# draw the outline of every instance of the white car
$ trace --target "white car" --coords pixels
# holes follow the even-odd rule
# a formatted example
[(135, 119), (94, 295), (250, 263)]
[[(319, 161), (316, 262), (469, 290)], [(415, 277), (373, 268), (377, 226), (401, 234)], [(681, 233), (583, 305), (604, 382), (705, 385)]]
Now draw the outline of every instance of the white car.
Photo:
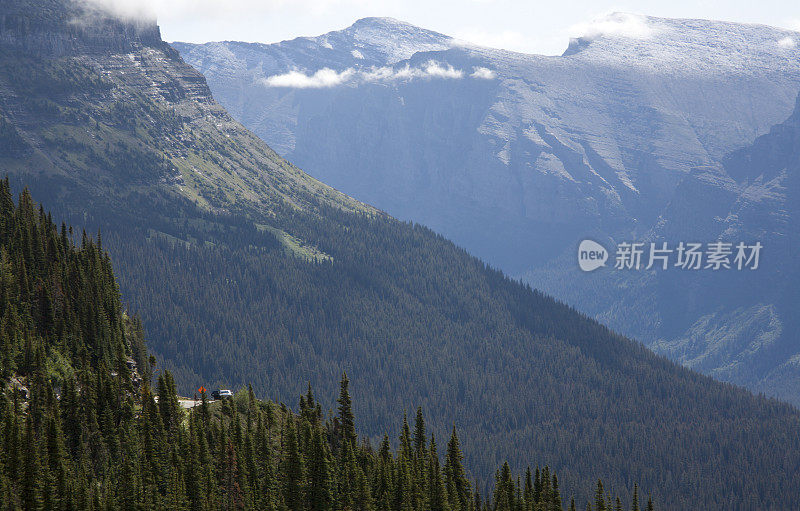
[(219, 389), (221, 390), (216, 390), (212, 392), (212, 398), (215, 400), (219, 400), (223, 399), (232, 398), (234, 393), (230, 390), (224, 389)]

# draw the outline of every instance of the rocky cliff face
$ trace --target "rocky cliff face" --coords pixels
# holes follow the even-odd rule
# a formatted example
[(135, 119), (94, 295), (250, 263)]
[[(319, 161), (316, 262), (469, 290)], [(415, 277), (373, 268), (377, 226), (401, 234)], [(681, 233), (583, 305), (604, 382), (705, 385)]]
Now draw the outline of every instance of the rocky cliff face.
[(130, 52), (145, 46), (165, 46), (160, 36), (160, 31), (155, 21), (121, 20), (90, 6), (89, 2), (46, 0), (37, 3), (37, 9), (30, 9), (30, 0), (3, 0), (0, 4), (0, 43), (5, 47), (54, 56), (61, 56), (78, 53)]

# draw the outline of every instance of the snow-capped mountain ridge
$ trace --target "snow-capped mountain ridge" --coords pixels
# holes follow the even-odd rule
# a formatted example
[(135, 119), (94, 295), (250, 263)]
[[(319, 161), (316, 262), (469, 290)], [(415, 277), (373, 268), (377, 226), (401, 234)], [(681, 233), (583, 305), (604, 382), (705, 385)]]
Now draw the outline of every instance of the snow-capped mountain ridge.
[[(328, 68), (340, 71), (347, 68), (391, 65), (409, 58), (417, 52), (446, 50), (453, 46), (453, 38), (391, 18), (362, 18), (347, 28), (312, 37), (305, 36), (273, 43), (248, 43), (232, 41), (209, 42), (204, 44), (214, 55), (212, 60), (215, 65), (226, 63), (225, 69), (229, 72), (234, 69), (242, 70), (252, 68), (247, 61), (250, 55), (259, 56), (269, 54), (273, 57), (265, 61), (261, 67), (281, 72), (298, 69), (312, 73), (320, 69)], [(180, 47), (195, 46), (177, 42), (173, 46)]]
[[(789, 70), (800, 54), (800, 33), (794, 31), (762, 25), (695, 19), (672, 19), (616, 13), (609, 16), (598, 32), (589, 34), (572, 40), (564, 56), (568, 57), (613, 63), (621, 65), (637, 65), (662, 71), (711, 73), (715, 70), (743, 73), (783, 70)], [(627, 33), (622, 27), (636, 23), (641, 29)]]
[(791, 66), (800, 51), (800, 33), (791, 30), (756, 24), (747, 24), (700, 19), (673, 19), (622, 13), (613, 13), (584, 27), (585, 34), (572, 39), (564, 55), (556, 57), (497, 50), (461, 40), (389, 17), (372, 17), (360, 19), (347, 28), (312, 37), (301, 37), (264, 46), (291, 46), (303, 43), (334, 51), (342, 49), (340, 45), (365, 51), (377, 59), (357, 59), (369, 64), (392, 64), (408, 59), (417, 52), (441, 51), (457, 46), (494, 53), (502, 53), (509, 57), (526, 55), (538, 59), (555, 59), (567, 57), (632, 65), (659, 66), (662, 70), (673, 66), (679, 71), (688, 69), (709, 71), (709, 67), (745, 72), (761, 69), (781, 69)]
[(383, 64), (394, 64), (402, 60), (406, 60), (416, 53), (422, 51), (436, 51), (448, 49), (452, 46), (453, 41), (451, 37), (415, 26), (392, 18), (362, 18), (344, 30), (327, 34), (323, 37), (325, 41), (332, 45), (331, 39), (337, 41), (342, 37), (349, 37), (356, 48), (363, 53), (363, 48), (383, 56)]

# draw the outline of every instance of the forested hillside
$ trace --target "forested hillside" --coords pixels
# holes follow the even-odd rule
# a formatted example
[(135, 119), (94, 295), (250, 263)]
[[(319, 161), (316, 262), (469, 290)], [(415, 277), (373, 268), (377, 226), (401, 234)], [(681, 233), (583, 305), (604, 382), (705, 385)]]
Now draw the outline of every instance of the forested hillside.
[[(505, 463), (497, 473), (491, 494), (484, 494), (468, 480), (455, 427), (440, 457), (434, 436), (428, 437), (421, 408), (417, 411), (413, 435), (404, 416), (397, 442), (385, 436), (378, 447), (358, 440), (347, 377), (341, 378), (337, 416), (324, 415), (309, 386), (296, 414), (283, 405), (257, 400), (251, 388), (221, 402), (208, 403), (204, 392), (197, 407), (186, 413), (177, 399), (173, 377), (168, 371), (158, 375), (157, 391), (150, 390), (151, 360), (147, 360), (141, 327), (123, 311), (109, 257), (97, 240), (83, 234), (80, 247), (72, 242), (72, 229), (58, 228), (24, 190), (15, 208), (7, 179), (0, 183), (0, 412), (0, 498), (3, 510), (141, 509), (170, 511), (216, 509), (302, 510), (560, 511), (565, 503), (556, 474), (547, 468), (526, 471), (523, 486)], [(598, 510), (617, 504), (598, 482), (595, 504)], [(638, 509), (637, 495), (630, 508)]]
[(202, 385), (238, 388), (252, 383), (254, 393), (292, 404), (311, 381), (321, 403), (333, 405), (340, 376), (348, 373), (361, 432), (377, 445), (405, 409), (429, 411), (428, 430), (443, 440), (457, 423), (464, 445), (464, 468), (483, 488), (506, 459), (517, 474), (533, 460), (557, 468), (562, 495), (576, 495), (580, 504), (588, 498), (600, 474), (611, 491), (628, 501), (635, 482), (652, 493), (654, 500), (670, 508), (698, 507), (736, 509), (798, 507), (800, 500), (800, 414), (794, 409), (687, 371), (496, 271), (424, 227), (398, 222), (315, 181), (277, 156), (264, 143), (235, 123), (211, 97), (203, 79), (148, 28), (107, 23), (99, 33), (70, 23), (76, 5), (65, 0), (39, 2), (0, 0), (6, 16), (0, 20), (0, 116), (5, 120), (0, 134), (15, 145), (0, 155), (0, 172), (8, 172), (14, 190), (27, 186), (62, 219), (102, 235), (102, 244), (114, 257), (123, 301), (139, 314), (160, 369), (172, 371), (178, 390), (187, 394)]
[[(791, 221), (784, 225), (792, 203), (781, 204), (785, 186), (756, 165), (737, 177), (719, 165), (727, 153), (746, 145), (788, 116), (800, 87), (800, 51), (779, 44), (780, 40), (800, 41), (798, 33), (768, 26), (695, 19), (669, 19), (617, 13), (603, 18), (604, 28), (634, 23), (650, 35), (641, 39), (600, 33), (574, 39), (563, 56), (531, 55), (455, 43), (451, 38), (393, 19), (367, 17), (342, 30), (270, 44), (228, 41), (199, 44), (172, 43), (185, 60), (205, 75), (215, 97), (236, 118), (285, 157), (325, 183), (400, 218), (428, 226), (480, 258), (678, 362), (703, 373), (800, 406), (800, 342), (792, 313), (799, 305), (794, 276)], [(575, 264), (575, 248), (586, 237), (613, 247), (622, 241), (664, 242), (761, 241), (770, 256), (751, 281), (730, 273), (598, 271), (588, 275)], [(327, 69), (339, 79), (322, 87), (302, 87), (290, 77), (304, 76), (311, 84), (320, 69)], [(423, 76), (431, 63), (454, 72), (446, 77)], [(752, 215), (736, 203), (757, 204), (764, 214)], [(747, 215), (747, 231), (737, 224)]]

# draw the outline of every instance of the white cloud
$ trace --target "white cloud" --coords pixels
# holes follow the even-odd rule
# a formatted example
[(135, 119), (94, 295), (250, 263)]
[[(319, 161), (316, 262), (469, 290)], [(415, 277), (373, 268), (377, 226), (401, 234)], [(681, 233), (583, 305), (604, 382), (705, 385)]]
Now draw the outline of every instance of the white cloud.
[(411, 73), (410, 69), (406, 64), (406, 67), (396, 71), (393, 67), (373, 67), (366, 70), (361, 70), (360, 72), (362, 81), (367, 82), (386, 82), (401, 78), (401, 74), (404, 73), (402, 77), (406, 79), (411, 78)]
[(129, 0), (80, 0), (89, 12), (87, 14), (94, 12), (102, 12), (122, 19), (131, 20), (136, 20), (155, 21), (157, 16), (157, 2), (153, 0), (143, 0), (139, 1)]
[(798, 43), (797, 42), (794, 38), (790, 37), (785, 37), (777, 42), (778, 46), (785, 49), (791, 49), (796, 48)]
[(496, 78), (496, 74), (493, 70), (483, 67), (475, 67), (472, 74), (470, 76), (474, 78), (481, 79), (491, 80)]
[(571, 35), (588, 39), (595, 39), (601, 37), (618, 37), (638, 39), (647, 39), (653, 35), (653, 29), (648, 25), (646, 17), (637, 14), (623, 13), (617, 12), (601, 16), (588, 23), (582, 23), (575, 25), (570, 29)]
[(270, 87), (303, 88), (327, 88), (339, 85), (351, 79), (354, 73), (354, 69), (349, 69), (339, 72), (328, 68), (324, 68), (317, 71), (312, 75), (307, 75), (298, 71), (291, 71), (285, 74), (271, 76), (264, 79), (264, 84)]
[(424, 68), (424, 73), (428, 76), (437, 78), (454, 79), (459, 79), (463, 77), (463, 71), (455, 69), (451, 65), (443, 66), (434, 61), (430, 61)]
[(364, 57), (362, 53), (359, 50), (355, 49), (351, 51), (352, 56), (355, 58), (360, 59), (364, 59)]
[[(385, 66), (362, 69), (349, 68), (340, 72), (327, 68), (320, 69), (312, 74), (306, 74), (300, 71), (294, 70), (284, 74), (271, 76), (261, 80), (264, 85), (270, 87), (299, 88), (328, 88), (350, 83), (386, 83), (396, 81), (408, 81), (416, 79), (460, 79), (464, 77), (464, 72), (447, 64), (442, 64), (432, 60), (419, 67), (411, 67), (407, 64), (399, 68)], [(484, 76), (476, 76), (474, 72), (472, 77), (481, 78), (487, 78)]]

